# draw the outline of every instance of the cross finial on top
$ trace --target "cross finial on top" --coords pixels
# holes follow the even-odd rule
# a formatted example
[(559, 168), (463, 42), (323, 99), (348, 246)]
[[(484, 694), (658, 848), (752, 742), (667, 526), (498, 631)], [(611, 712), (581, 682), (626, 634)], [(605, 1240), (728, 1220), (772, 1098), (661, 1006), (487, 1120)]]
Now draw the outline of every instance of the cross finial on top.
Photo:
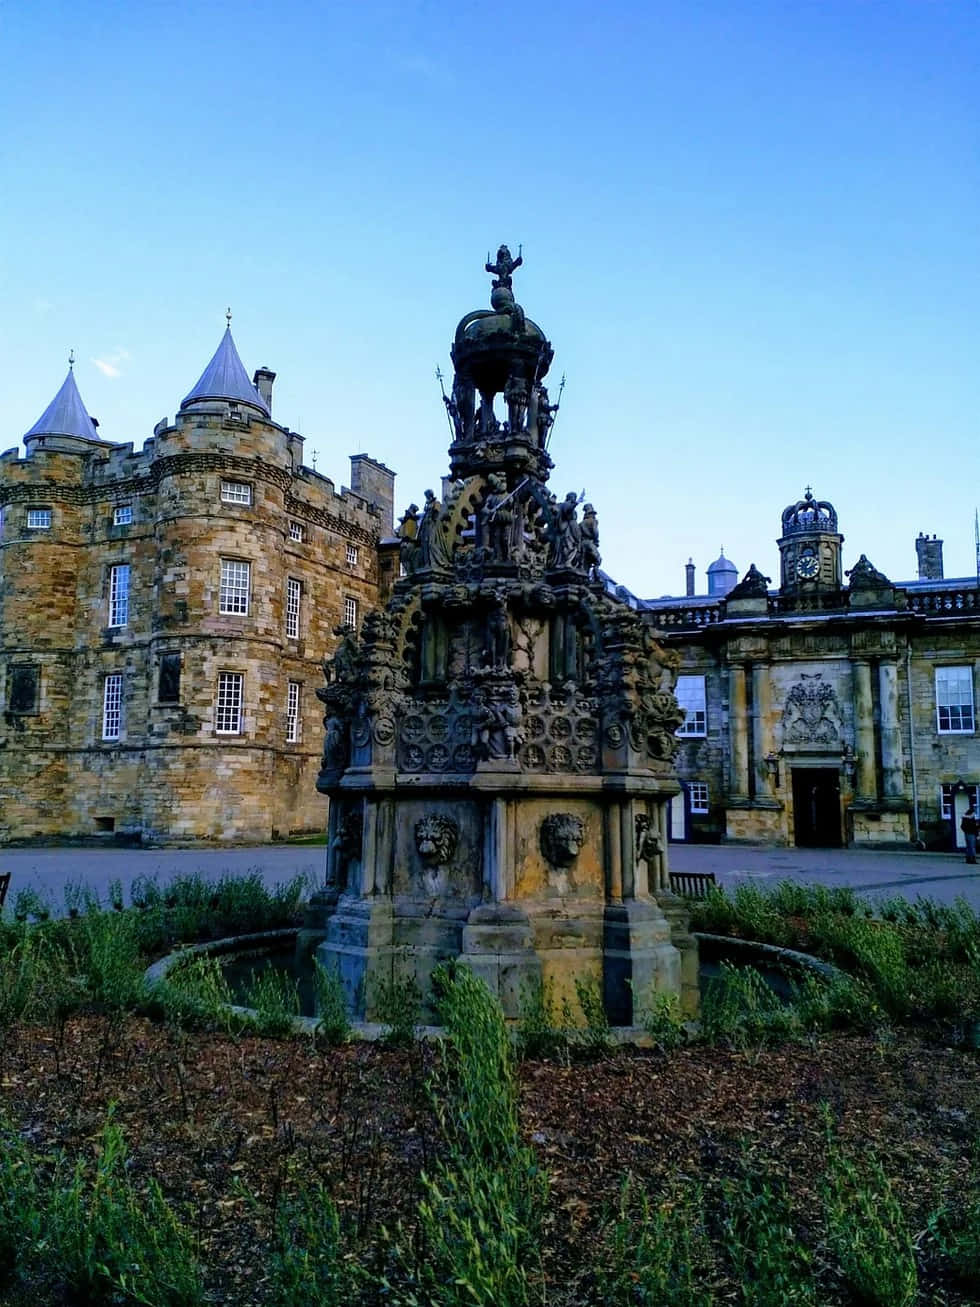
[(807, 484), (805, 488), (805, 498), (809, 499), (812, 498), (812, 489), (811, 485)]
[(73, 367), (75, 359), (74, 350), (70, 348), (68, 361), (70, 370), (73, 370)]

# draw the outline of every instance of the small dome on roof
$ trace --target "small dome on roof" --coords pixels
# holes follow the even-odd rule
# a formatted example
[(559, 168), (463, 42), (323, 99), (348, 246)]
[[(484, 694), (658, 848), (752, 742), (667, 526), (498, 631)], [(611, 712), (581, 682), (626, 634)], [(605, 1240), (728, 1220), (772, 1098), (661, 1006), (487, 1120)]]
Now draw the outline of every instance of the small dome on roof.
[(65, 380), (54, 398), (41, 416), (24, 436), (25, 440), (32, 437), (53, 435), (80, 438), (101, 443), (94, 422), (88, 414), (77, 388), (71, 366)]
[(214, 355), (197, 383), (181, 402), (181, 411), (195, 402), (219, 400), (248, 404), (269, 417), (269, 409), (265, 401), (251, 382), (238, 354), (229, 325)]
[(725, 556), (722, 548), (719, 558), (709, 565), (707, 569), (709, 595), (723, 595), (728, 593), (738, 581), (738, 570), (735, 564)]

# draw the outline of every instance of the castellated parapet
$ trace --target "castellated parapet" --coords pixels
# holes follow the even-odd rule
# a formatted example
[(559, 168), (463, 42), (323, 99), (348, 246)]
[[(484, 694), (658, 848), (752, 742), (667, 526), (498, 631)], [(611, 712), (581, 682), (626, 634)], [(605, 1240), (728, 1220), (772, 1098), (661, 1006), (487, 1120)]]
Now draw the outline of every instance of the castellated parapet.
[(13, 448), (0, 456), (0, 697), (5, 712), (0, 728), (0, 842), (97, 836), (150, 842), (259, 841), (322, 828), (323, 812), (315, 787), (322, 743), (315, 689), (343, 621), (359, 622), (378, 600), (379, 541), (391, 523), (393, 472), (361, 454), (354, 459), (351, 480), (362, 492), (342, 488), (302, 464), (303, 438), (272, 421), (267, 401), (249, 384), (229, 333), (172, 424), (160, 424), (141, 449), (100, 440), (69, 377), (53, 405), (25, 438), (25, 456)]

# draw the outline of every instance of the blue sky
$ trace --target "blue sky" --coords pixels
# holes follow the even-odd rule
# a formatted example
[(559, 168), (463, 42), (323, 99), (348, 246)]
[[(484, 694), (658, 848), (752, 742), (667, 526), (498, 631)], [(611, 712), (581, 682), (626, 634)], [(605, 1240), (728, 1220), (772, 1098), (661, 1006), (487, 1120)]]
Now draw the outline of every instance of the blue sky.
[(977, 444), (980, 272), (980, 8), (971, 0), (652, 0), (648, 4), (296, 3), (9, 2), (0, 9), (0, 344), (5, 362), (1, 448), (14, 446), (60, 386), (72, 346), (79, 388), (105, 439), (140, 443), (193, 385), (220, 339), (226, 305), (245, 366), (276, 369), (275, 417), (303, 434), (321, 472), (346, 482), (348, 453), (366, 451), (396, 468), (401, 506), (445, 472), (448, 434), (434, 369), (451, 374), (448, 352), (456, 320), (487, 302), (486, 250), (524, 243), (515, 293), (556, 347), (552, 377), (568, 379), (552, 442), (555, 491), (585, 490), (598, 509), (605, 567), (643, 596), (682, 592), (687, 557), (703, 572), (722, 546), (743, 572), (752, 561), (777, 578), (779, 512), (808, 485), (838, 507), (847, 568), (863, 553), (895, 579), (915, 575), (914, 538), (921, 529), (945, 537), (947, 576), (974, 573), (973, 518), (980, 491)]

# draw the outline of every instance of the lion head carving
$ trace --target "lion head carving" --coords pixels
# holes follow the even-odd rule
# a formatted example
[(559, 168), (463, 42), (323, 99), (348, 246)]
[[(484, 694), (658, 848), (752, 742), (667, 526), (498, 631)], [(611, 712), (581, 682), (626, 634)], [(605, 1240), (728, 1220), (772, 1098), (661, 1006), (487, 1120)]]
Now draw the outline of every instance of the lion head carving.
[(545, 818), (541, 825), (539, 835), (541, 851), (548, 862), (554, 867), (568, 867), (575, 861), (584, 842), (585, 832), (584, 821), (579, 817), (570, 813), (554, 813)]
[(458, 839), (458, 827), (455, 821), (442, 815), (431, 815), (422, 818), (415, 824), (415, 836), (416, 846), (420, 859), (428, 865), (446, 864), (450, 861), (455, 851)]

